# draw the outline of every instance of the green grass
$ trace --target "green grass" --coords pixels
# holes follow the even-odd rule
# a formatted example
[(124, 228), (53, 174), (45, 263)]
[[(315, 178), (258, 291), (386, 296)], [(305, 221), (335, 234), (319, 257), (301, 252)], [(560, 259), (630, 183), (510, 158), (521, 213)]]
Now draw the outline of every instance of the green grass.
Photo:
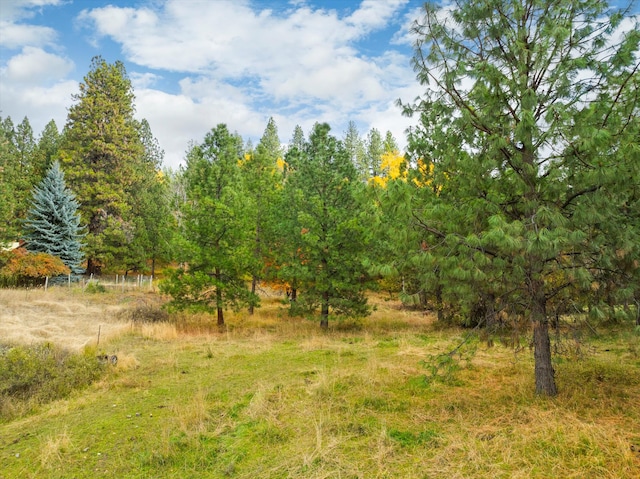
[(178, 327), (166, 324), (139, 324), (102, 347), (117, 353), (120, 361), (99, 383), (0, 426), (0, 478), (337, 478), (632, 478), (640, 476), (640, 456), (632, 448), (640, 448), (640, 338), (630, 327), (608, 332), (589, 342), (589, 349), (573, 356), (569, 352), (555, 361), (560, 395), (552, 400), (534, 396), (532, 353), (474, 342), (475, 354), (445, 380), (426, 380), (430, 372), (420, 361), (451, 349), (464, 334), (457, 330), (434, 330), (429, 318), (380, 305), (372, 318), (354, 323), (333, 323), (329, 333), (322, 333), (316, 323), (292, 318), (265, 299), (265, 309), (252, 318), (243, 313), (229, 316), (229, 330), (221, 334), (197, 318), (182, 318)]

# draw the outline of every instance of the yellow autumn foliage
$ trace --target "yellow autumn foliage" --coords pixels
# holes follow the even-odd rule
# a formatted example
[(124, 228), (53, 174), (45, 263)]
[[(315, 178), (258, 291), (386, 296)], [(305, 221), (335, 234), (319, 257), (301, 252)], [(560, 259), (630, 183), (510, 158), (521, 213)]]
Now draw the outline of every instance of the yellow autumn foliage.
[(381, 175), (372, 177), (369, 181), (375, 185), (385, 187), (388, 181), (400, 178), (406, 178), (407, 174), (405, 166), (406, 165), (406, 161), (403, 155), (397, 151), (388, 151), (382, 154), (380, 166)]

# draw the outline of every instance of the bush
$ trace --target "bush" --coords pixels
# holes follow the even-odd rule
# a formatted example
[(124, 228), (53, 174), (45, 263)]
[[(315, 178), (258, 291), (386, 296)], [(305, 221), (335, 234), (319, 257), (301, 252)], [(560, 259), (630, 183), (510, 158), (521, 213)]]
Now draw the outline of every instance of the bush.
[(161, 323), (170, 321), (169, 313), (159, 304), (155, 304), (152, 302), (139, 301), (130, 308), (123, 312), (121, 317), (126, 320), (130, 320), (134, 323)]
[(85, 387), (102, 376), (106, 367), (96, 359), (95, 352), (88, 349), (81, 353), (71, 353), (48, 343), (32, 346), (0, 346), (0, 419), (9, 419), (40, 404), (67, 397), (72, 391)]
[(22, 248), (19, 248), (11, 251), (2, 253), (0, 260), (0, 286), (32, 286), (44, 284), (45, 278), (69, 274), (70, 270), (59, 258), (46, 253), (31, 253)]
[(89, 281), (86, 285), (84, 289), (85, 293), (97, 294), (106, 292), (106, 288), (98, 282), (96, 281)]

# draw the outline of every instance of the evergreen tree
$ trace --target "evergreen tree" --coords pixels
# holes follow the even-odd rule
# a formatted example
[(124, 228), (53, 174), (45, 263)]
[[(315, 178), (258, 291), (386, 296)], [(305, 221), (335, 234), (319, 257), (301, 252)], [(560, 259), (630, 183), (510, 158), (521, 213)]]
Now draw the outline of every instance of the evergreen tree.
[(360, 135), (355, 122), (350, 121), (348, 125), (347, 130), (345, 133), (343, 142), (351, 160), (356, 168), (362, 180), (367, 181), (370, 176), (369, 168), (367, 163), (364, 143)]
[(385, 154), (386, 153), (398, 152), (401, 150), (400, 149), (396, 140), (391, 131), (387, 131), (385, 135), (384, 144), (383, 142)]
[(367, 135), (366, 144), (366, 157), (367, 179), (373, 177), (380, 176), (381, 170), (381, 160), (382, 156), (385, 151), (385, 145), (380, 133), (376, 128), (372, 128)]
[(329, 313), (359, 316), (369, 314), (365, 296), (366, 276), (364, 260), (368, 245), (369, 235), (367, 226), (370, 219), (363, 210), (361, 194), (364, 186), (359, 180), (356, 170), (343, 144), (329, 134), (330, 127), (326, 124), (316, 124), (301, 152), (295, 147), (288, 152), (286, 161), (290, 170), (285, 187), (291, 202), (291, 211), (295, 216), (294, 221), (289, 222), (289, 237), (296, 250), (297, 262), (296, 269), (303, 272), (300, 281), (305, 291), (305, 301), (311, 306), (320, 306), (322, 328), (328, 327)]
[(252, 227), (248, 213), (248, 201), (243, 189), (239, 163), (242, 157), (243, 141), (238, 135), (230, 133), (224, 123), (209, 131), (201, 145), (194, 145), (188, 153), (186, 167), (183, 174), (186, 201), (181, 207), (183, 236), (185, 241), (178, 258), (188, 266), (178, 270), (161, 285), (162, 290), (172, 296), (171, 306), (176, 309), (189, 309), (217, 313), (217, 325), (224, 326), (224, 310), (230, 307), (238, 307), (257, 303), (257, 297), (248, 290), (245, 283), (245, 276), (249, 271), (253, 256)]
[(84, 223), (89, 226), (86, 241), (87, 273), (96, 273), (106, 264), (123, 263), (132, 246), (137, 231), (132, 211), (136, 199), (133, 193), (142, 181), (145, 169), (139, 165), (144, 161), (144, 146), (140, 140), (139, 125), (134, 118), (134, 96), (130, 80), (122, 63), (109, 64), (99, 56), (92, 60), (90, 71), (80, 85), (80, 93), (74, 96), (76, 103), (69, 110), (63, 141), (60, 150), (60, 160), (65, 169), (67, 180), (81, 202), (80, 210)]
[(66, 185), (63, 172), (57, 160), (52, 165), (39, 185), (34, 189), (32, 202), (25, 223), (25, 237), (27, 250), (31, 252), (43, 252), (59, 258), (74, 274), (81, 274), (84, 270), (80, 267), (84, 257), (81, 240), (83, 236), (78, 211), (78, 204), (73, 193)]
[(19, 235), (22, 227), (22, 222), (25, 217), (28, 207), (30, 190), (38, 182), (32, 177), (31, 164), (35, 146), (35, 141), (32, 128), (27, 116), (16, 127), (9, 116), (2, 123), (0, 134), (2, 135), (3, 146), (1, 148), (2, 159), (0, 159), (0, 167), (2, 167), (3, 187), (7, 192), (7, 205), (5, 205), (7, 218), (6, 231), (7, 235)]
[[(598, 271), (606, 269), (616, 255), (615, 243), (624, 236), (614, 231), (623, 215), (621, 205), (638, 204), (633, 195), (638, 177), (637, 136), (633, 147), (628, 133), (637, 135), (638, 101), (638, 28), (633, 29), (616, 44), (612, 35), (625, 15), (608, 9), (607, 3), (584, 0), (564, 0), (555, 3), (539, 0), (485, 0), (477, 2), (458, 1), (451, 10), (426, 3), (424, 19), (413, 27), (418, 37), (414, 58), (415, 69), (426, 90), (424, 97), (406, 111), (420, 113), (420, 122), (409, 139), (414, 164), (429, 165), (416, 180), (436, 187), (417, 190), (412, 215), (428, 235), (426, 257), (443, 267), (439, 275), (448, 291), (464, 292), (469, 305), (489, 301), (493, 307), (506, 307), (509, 314), (527, 317), (533, 326), (536, 393), (556, 395), (548, 325), (553, 299), (561, 292), (573, 291), (573, 299), (594, 287)], [(624, 254), (635, 255), (638, 249), (629, 242), (637, 233), (626, 232)], [(479, 287), (479, 295), (471, 295)]]
[(35, 181), (39, 183), (51, 166), (58, 151), (61, 140), (61, 135), (54, 120), (51, 120), (45, 127), (39, 137), (31, 164), (31, 174)]
[[(252, 277), (251, 288), (251, 293), (255, 295), (257, 284), (265, 272), (267, 258), (271, 253), (267, 239), (273, 236), (271, 232), (273, 228), (272, 221), (276, 219), (269, 215), (274, 211), (270, 208), (274, 201), (278, 181), (277, 174), (277, 161), (282, 157), (282, 149), (278, 135), (278, 131), (274, 119), (270, 118), (259, 143), (254, 151), (245, 154), (245, 160), (242, 164), (242, 173), (244, 180), (244, 184), (250, 205), (249, 211), (250, 221), (254, 231), (254, 239), (253, 260), (250, 268)], [(253, 302), (249, 307), (249, 313), (253, 314)]]
[(17, 230), (15, 227), (15, 203), (13, 165), (14, 147), (12, 139), (14, 132), (13, 122), (10, 117), (4, 119), (0, 118), (0, 197), (3, 201), (0, 201), (0, 244), (14, 241), (17, 237)]
[(168, 261), (172, 258), (173, 250), (173, 241), (176, 231), (174, 218), (171, 211), (170, 176), (164, 173), (161, 169), (164, 153), (157, 140), (153, 135), (148, 121), (144, 119), (138, 123), (138, 132), (144, 151), (141, 161), (136, 163), (138, 181), (130, 188), (131, 204), (130, 220), (134, 225), (132, 238), (121, 260), (125, 272), (135, 270), (143, 270), (147, 268), (147, 261), (150, 260), (150, 269), (151, 275), (155, 275), (156, 261)]
[(301, 151), (302, 151), (305, 143), (305, 139), (303, 129), (298, 125), (296, 125), (293, 133), (292, 138), (289, 144), (289, 148), (296, 148)]

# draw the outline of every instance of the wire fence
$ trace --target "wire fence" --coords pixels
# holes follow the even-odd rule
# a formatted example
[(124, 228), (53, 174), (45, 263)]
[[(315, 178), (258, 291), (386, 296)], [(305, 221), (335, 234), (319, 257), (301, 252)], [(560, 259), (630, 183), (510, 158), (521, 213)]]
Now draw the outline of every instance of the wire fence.
[[(71, 275), (69, 275), (66, 282), (69, 288), (74, 284), (80, 284), (83, 291), (99, 288), (112, 289), (125, 291), (133, 289), (154, 291), (154, 277), (151, 275), (120, 275), (116, 274), (107, 276), (108, 275), (94, 276), (93, 274), (88, 277), (81, 277), (79, 280)], [(44, 289), (47, 290), (49, 286), (53, 284), (48, 276), (45, 280)], [(61, 281), (57, 278), (56, 284), (61, 285)]]

